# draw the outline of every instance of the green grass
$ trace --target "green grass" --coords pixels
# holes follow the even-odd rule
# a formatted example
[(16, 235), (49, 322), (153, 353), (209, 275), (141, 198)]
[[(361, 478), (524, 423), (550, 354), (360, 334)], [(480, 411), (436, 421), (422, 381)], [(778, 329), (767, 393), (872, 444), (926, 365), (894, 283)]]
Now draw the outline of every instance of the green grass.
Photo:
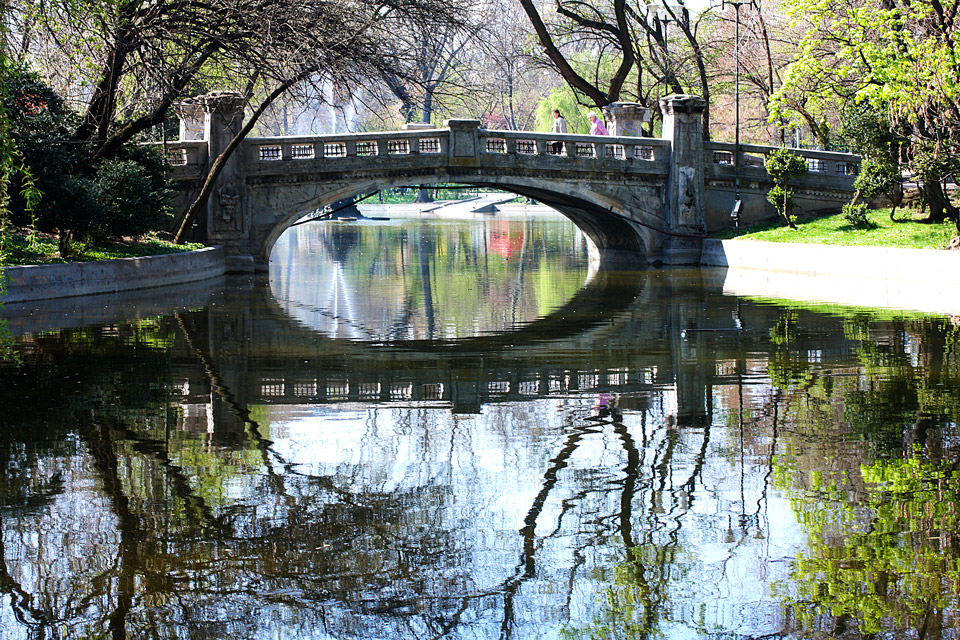
[(910, 209), (897, 209), (897, 222), (889, 220), (889, 209), (868, 210), (868, 216), (871, 226), (867, 228), (854, 228), (840, 214), (816, 218), (797, 220), (797, 230), (791, 230), (781, 221), (775, 221), (747, 228), (717, 232), (713, 237), (776, 242), (821, 244), (852, 246), (874, 246), (896, 248), (943, 249), (958, 232), (952, 220), (942, 224), (927, 223), (914, 219), (918, 211)]
[(56, 238), (48, 234), (37, 234), (32, 240), (26, 230), (8, 228), (4, 240), (3, 265), (24, 265), (47, 264), (101, 260), (175, 253), (203, 248), (203, 244), (193, 243), (178, 245), (154, 236), (146, 236), (136, 240), (104, 243), (85, 247), (80, 255), (66, 260), (60, 257)]

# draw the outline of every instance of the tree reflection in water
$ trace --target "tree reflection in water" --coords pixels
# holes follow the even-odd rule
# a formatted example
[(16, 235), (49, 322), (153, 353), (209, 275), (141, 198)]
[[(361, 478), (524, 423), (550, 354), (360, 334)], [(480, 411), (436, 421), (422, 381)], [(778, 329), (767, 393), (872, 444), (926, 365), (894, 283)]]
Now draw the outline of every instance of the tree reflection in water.
[(204, 309), (138, 322), (39, 334), (22, 339), (22, 366), (1, 366), (0, 480), (0, 635), (4, 638), (392, 638), (859, 637), (874, 634), (934, 638), (955, 636), (957, 598), (958, 366), (955, 328), (949, 321), (873, 313), (843, 315), (750, 303), (711, 292), (707, 273), (653, 272), (610, 279), (589, 295), (600, 302), (558, 308), (533, 329), (449, 343), (368, 343), (324, 337), (286, 318), (259, 288), (226, 294)]

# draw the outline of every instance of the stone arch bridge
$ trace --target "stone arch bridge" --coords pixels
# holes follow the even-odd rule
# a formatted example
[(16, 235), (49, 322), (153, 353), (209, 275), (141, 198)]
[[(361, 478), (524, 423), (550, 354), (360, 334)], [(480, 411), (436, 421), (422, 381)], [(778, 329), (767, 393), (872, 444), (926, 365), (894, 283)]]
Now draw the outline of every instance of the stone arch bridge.
[[(664, 139), (617, 134), (636, 132), (644, 111), (631, 104), (614, 104), (604, 110), (613, 135), (608, 137), (487, 130), (476, 120), (448, 120), (445, 127), (388, 132), (246, 139), (229, 160), (195, 233), (198, 239), (225, 247), (230, 271), (265, 270), (272, 247), (282, 232), (309, 212), (332, 202), (391, 187), (450, 183), (499, 188), (549, 204), (572, 220), (589, 237), (592, 260), (608, 265), (699, 264), (702, 234), (729, 225), (739, 179), (742, 220), (748, 222), (773, 215), (764, 197), (770, 181), (755, 157), (771, 148), (704, 142), (700, 134), (703, 99), (679, 95), (662, 98)], [(199, 190), (210, 164), (241, 126), (243, 102), (235, 94), (208, 94), (180, 104), (181, 141), (166, 144), (182, 206), (188, 204)], [(837, 208), (851, 196), (858, 159), (851, 155), (803, 150), (812, 171), (797, 187), (797, 202), (802, 210)]]

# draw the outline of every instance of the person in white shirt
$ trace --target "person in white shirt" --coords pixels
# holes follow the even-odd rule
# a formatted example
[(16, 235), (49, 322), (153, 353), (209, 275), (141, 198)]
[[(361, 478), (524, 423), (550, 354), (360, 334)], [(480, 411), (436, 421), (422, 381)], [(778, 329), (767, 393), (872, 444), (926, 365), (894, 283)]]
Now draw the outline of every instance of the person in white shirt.
[[(565, 134), (568, 132), (566, 122), (559, 109), (554, 109), (552, 113), (554, 119), (551, 128), (551, 133)], [(551, 143), (552, 153), (555, 154), (561, 154), (563, 147), (563, 143), (558, 141)]]

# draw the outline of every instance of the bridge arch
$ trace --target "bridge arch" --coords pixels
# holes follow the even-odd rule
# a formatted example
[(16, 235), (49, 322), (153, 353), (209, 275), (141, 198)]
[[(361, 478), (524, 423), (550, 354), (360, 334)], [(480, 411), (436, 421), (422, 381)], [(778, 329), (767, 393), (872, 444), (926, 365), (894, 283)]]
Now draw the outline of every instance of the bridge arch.
[(284, 232), (303, 218), (306, 213), (343, 199), (352, 198), (374, 191), (407, 186), (453, 183), (479, 187), (488, 187), (532, 198), (557, 210), (581, 230), (587, 238), (591, 262), (598, 264), (613, 262), (643, 265), (649, 255), (658, 256), (661, 248), (661, 234), (654, 230), (663, 223), (657, 212), (633, 211), (632, 221), (627, 212), (617, 212), (622, 205), (615, 199), (593, 190), (588, 191), (560, 183), (552, 184), (542, 180), (512, 176), (455, 177), (449, 174), (430, 171), (418, 175), (384, 176), (374, 184), (367, 180), (332, 185), (307, 200), (277, 204), (273, 206), (274, 217), (272, 227), (262, 229), (256, 236), (262, 238), (257, 245), (251, 247), (255, 260), (259, 263), (267, 262), (275, 244)]

